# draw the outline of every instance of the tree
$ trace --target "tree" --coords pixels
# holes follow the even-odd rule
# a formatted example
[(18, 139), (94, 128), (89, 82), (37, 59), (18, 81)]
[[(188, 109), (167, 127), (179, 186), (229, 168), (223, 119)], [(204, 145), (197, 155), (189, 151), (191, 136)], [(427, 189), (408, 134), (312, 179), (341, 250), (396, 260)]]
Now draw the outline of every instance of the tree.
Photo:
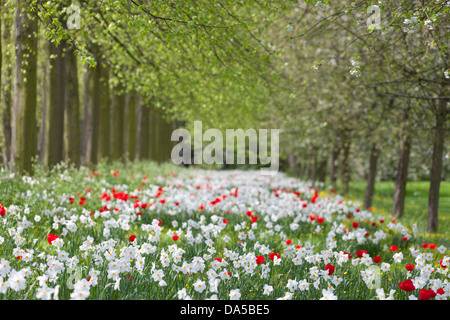
[(65, 40), (63, 40), (58, 44), (49, 42), (48, 45), (49, 63), (50, 61), (49, 100), (48, 111), (47, 132), (47, 162), (49, 166), (53, 166), (61, 162), (64, 157), (64, 120), (66, 101), (67, 80), (66, 53), (67, 45)]
[(11, 150), (12, 156), (12, 169), (18, 172), (32, 172), (32, 159), (37, 155), (36, 106), (37, 85), (36, 80), (37, 54), (37, 38), (38, 24), (33, 12), (28, 11), (35, 8), (27, 2), (29, 1), (20, 0), (16, 0), (15, 36), (16, 56), (13, 85), (14, 89), (13, 97), (12, 128), (12, 146)]

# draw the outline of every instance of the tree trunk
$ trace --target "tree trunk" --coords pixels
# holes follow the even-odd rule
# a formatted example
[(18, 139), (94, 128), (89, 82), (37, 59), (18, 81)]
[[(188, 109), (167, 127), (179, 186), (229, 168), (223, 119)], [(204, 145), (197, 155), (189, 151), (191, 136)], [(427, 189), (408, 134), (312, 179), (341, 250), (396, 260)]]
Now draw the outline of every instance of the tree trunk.
[(36, 78), (37, 74), (37, 41), (38, 27), (37, 18), (30, 18), (35, 13), (31, 12), (28, 14), (27, 9), (30, 5), (28, 1), (22, 0), (16, 0), (15, 41), (16, 55), (14, 79), (13, 111), (12, 116), (12, 146), (11, 150), (13, 162), (12, 168), (15, 172), (22, 173), (27, 172), (32, 174), (32, 160), (37, 154), (37, 131), (36, 114), (37, 86)]
[(135, 141), (136, 119), (136, 96), (135, 91), (127, 95), (126, 112), (125, 141), (126, 145), (125, 151), (127, 155), (126, 158), (127, 160), (132, 161), (134, 160), (135, 150)]
[(399, 156), (397, 170), (397, 177), (396, 175), (394, 194), (393, 207), (392, 216), (399, 218), (403, 215), (404, 209), (404, 204), (406, 193), (406, 188), (409, 162), (411, 146), (411, 138), (408, 134), (404, 134), (399, 143)]
[(152, 102), (149, 106), (149, 127), (148, 134), (147, 138), (149, 146), (149, 159), (154, 161), (156, 158), (156, 152), (154, 144), (154, 139), (155, 129), (154, 131), (155, 123), (155, 116), (156, 112), (155, 107), (153, 104), (153, 99)]
[(145, 137), (143, 137), (143, 122), (146, 122), (143, 118), (143, 112), (144, 105), (143, 107), (142, 99), (140, 95), (139, 94), (136, 98), (136, 117), (135, 124), (136, 122), (135, 134), (136, 132), (135, 139), (135, 150), (134, 159), (139, 160), (137, 159), (141, 159), (142, 155), (142, 145), (145, 139)]
[(300, 180), (303, 180), (304, 176), (304, 167), (303, 162), (299, 162), (298, 165), (299, 174), (298, 176)]
[(341, 174), (340, 179), (341, 177), (341, 182), (342, 188), (344, 195), (348, 195), (349, 191), (350, 173), (349, 160), (349, 156), (351, 144), (351, 140), (348, 140), (344, 142), (343, 149), (340, 172)]
[(439, 199), (439, 195), (442, 172), (443, 159), (445, 132), (445, 125), (447, 114), (447, 100), (443, 100), (443, 99), (438, 102), (438, 106), (436, 114), (436, 120), (435, 131), (433, 139), (433, 147), (432, 164), (430, 176), (429, 201), (428, 202), (428, 232), (436, 233), (438, 229), (438, 217)]
[[(0, 75), (1, 79), (0, 84), (2, 87), (0, 95), (2, 95), (4, 108), (2, 114), (2, 126), (4, 143), (3, 154), (3, 161), (6, 167), (10, 167), (11, 163), (11, 140), (12, 130), (11, 126), (12, 110), (11, 82), (12, 76), (12, 70), (11, 65), (12, 61), (10, 56), (8, 55), (3, 57), (6, 63), (0, 70)], [(2, 16), (3, 30), (1, 42), (10, 43), (11, 39), (11, 22), (6, 13)], [(0, 61), (2, 61), (1, 54), (0, 52)]]
[(364, 208), (367, 209), (371, 207), (372, 205), (373, 196), (375, 189), (375, 183), (377, 170), (377, 166), (379, 154), (379, 151), (377, 147), (376, 143), (374, 143), (371, 151), (369, 163), (369, 167), (367, 179), (367, 184), (365, 192), (364, 204)]
[(95, 164), (97, 163), (98, 147), (98, 131), (100, 103), (99, 86), (101, 74), (100, 73), (100, 63), (98, 60), (96, 68), (88, 66), (86, 71), (85, 86), (85, 93), (84, 102), (85, 106), (84, 111), (84, 116), (82, 124), (82, 159), (83, 165)]
[(111, 147), (111, 157), (114, 161), (122, 158), (125, 150), (124, 147), (124, 141), (125, 109), (125, 100), (126, 96), (124, 92), (124, 88), (120, 84), (114, 91), (112, 105)]
[(98, 66), (100, 74), (100, 80), (98, 84), (99, 90), (97, 91), (99, 95), (99, 103), (96, 108), (100, 110), (99, 111), (98, 126), (96, 125), (98, 137), (98, 160), (105, 158), (110, 158), (110, 112), (111, 106), (109, 84), (109, 70), (104, 64), (100, 63)]
[(305, 159), (304, 164), (304, 168), (303, 175), (305, 180), (309, 179), (310, 177), (311, 168), (310, 161), (309, 161)]
[(312, 181), (313, 185), (314, 186), (316, 182), (317, 172), (317, 154), (314, 154), (311, 158), (311, 163), (310, 180)]
[(162, 160), (163, 162), (168, 161), (171, 157), (171, 152), (172, 144), (171, 140), (172, 126), (172, 122), (168, 121), (163, 115), (161, 118), (163, 131), (161, 143), (163, 144), (163, 156)]
[(296, 174), (297, 166), (297, 161), (296, 157), (293, 153), (289, 153), (288, 156), (289, 169), (289, 173), (292, 175), (294, 175)]
[(162, 160), (162, 155), (161, 134), (161, 121), (160, 110), (156, 108), (155, 109), (155, 114), (153, 119), (154, 121), (154, 130), (153, 128), (154, 135), (153, 142), (155, 155), (155, 159), (159, 164)]
[(326, 179), (327, 158), (324, 158), (320, 161), (319, 166), (319, 182), (324, 184)]
[(46, 148), (47, 144), (47, 115), (48, 93), (48, 73), (49, 65), (48, 63), (43, 66), (43, 74), (42, 91), (41, 89), (42, 97), (42, 122), (40, 128), (39, 134), (38, 149), (38, 157), (40, 163), (47, 163), (47, 152)]
[(336, 183), (338, 175), (337, 174), (338, 165), (339, 155), (341, 151), (341, 148), (335, 145), (333, 148), (332, 153), (331, 163), (330, 176), (330, 184), (334, 186)]
[(50, 63), (49, 100), (47, 130), (47, 164), (51, 167), (63, 161), (64, 149), (64, 120), (66, 89), (66, 72), (65, 49), (67, 45), (63, 39), (58, 47), (54, 43), (48, 42), (49, 46), (48, 51)]
[(150, 142), (148, 138), (150, 134), (149, 133), (150, 129), (149, 126), (150, 110), (149, 106), (145, 105), (146, 104), (141, 103), (141, 118), (140, 127), (141, 131), (140, 144), (140, 154), (142, 159), (149, 159), (150, 157)]
[(72, 163), (78, 168), (80, 164), (80, 154), (81, 150), (80, 141), (80, 127), (79, 104), (79, 95), (77, 65), (76, 57), (74, 53), (74, 48), (70, 47), (67, 51), (66, 56), (66, 61), (67, 83), (65, 100), (66, 110), (65, 118), (66, 126), (66, 150), (67, 160)]

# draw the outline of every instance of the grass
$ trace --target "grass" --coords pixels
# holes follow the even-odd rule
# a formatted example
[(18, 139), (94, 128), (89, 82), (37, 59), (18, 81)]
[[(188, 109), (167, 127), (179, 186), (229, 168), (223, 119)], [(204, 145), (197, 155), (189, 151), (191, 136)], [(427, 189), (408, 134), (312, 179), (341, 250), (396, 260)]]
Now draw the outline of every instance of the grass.
[[(79, 169), (60, 167), (51, 172), (37, 171), (33, 181), (19, 176), (12, 178), (4, 177), (0, 184), (1, 202), (7, 206), (8, 210), (0, 227), (0, 236), (5, 237), (0, 249), (0, 260), (4, 258), (11, 262), (11, 269), (20, 270), (29, 266), (33, 272), (24, 289), (16, 291), (10, 288), (5, 295), (0, 294), (0, 299), (36, 299), (39, 288), (37, 276), (44, 274), (47, 256), (58, 256), (57, 248), (48, 243), (47, 235), (51, 233), (60, 235), (64, 242), (62, 249), (67, 252), (68, 257), (77, 257), (76, 270), (68, 265), (59, 273), (57, 282), (50, 282), (50, 287), (60, 286), (58, 299), (70, 299), (73, 289), (68, 284), (88, 277), (92, 267), (101, 273), (97, 285), (89, 288), (89, 299), (154, 299), (176, 299), (178, 291), (184, 288), (193, 299), (204, 299), (210, 296), (211, 291), (195, 292), (193, 286), (196, 280), (208, 281), (206, 272), (180, 273), (171, 264), (164, 266), (160, 263), (161, 251), (174, 243), (185, 251), (182, 260), (187, 262), (206, 253), (212, 257), (224, 257), (225, 248), (243, 254), (238, 232), (253, 229), (245, 212), (228, 215), (220, 209), (214, 213), (227, 218), (229, 225), (214, 240), (212, 251), (203, 240), (192, 245), (183, 234), (176, 242), (165, 232), (175, 229), (171, 221), (177, 221), (179, 227), (188, 220), (200, 223), (202, 217), (212, 221), (212, 214), (199, 210), (186, 208), (174, 215), (168, 214), (167, 209), (155, 210), (143, 207), (141, 219), (133, 220), (133, 211), (119, 213), (119, 217), (131, 217), (129, 228), (111, 228), (110, 235), (103, 236), (105, 221), (112, 216), (92, 216), (96, 223), (89, 227), (79, 218), (76, 231), (62, 235), (62, 226), (54, 226), (56, 210), (64, 212), (65, 217), (82, 217), (82, 207), (88, 211), (95, 211), (104, 206), (114, 207), (123, 205), (120, 201), (104, 202), (99, 197), (113, 188), (129, 193), (136, 190), (149, 191), (149, 184), (167, 186), (181, 178), (181, 185), (197, 184), (195, 172), (168, 164), (159, 165), (148, 162), (136, 162), (124, 166), (120, 163), (101, 163), (92, 171), (86, 168)], [(346, 212), (336, 212), (333, 219), (322, 224), (321, 230), (315, 232), (317, 225), (310, 223), (299, 223), (298, 229), (292, 230), (291, 225), (296, 217), (287, 216), (275, 222), (281, 228), (271, 233), (264, 221), (254, 226), (255, 237), (245, 239), (246, 249), (255, 250), (255, 244), (260, 242), (268, 245), (269, 251), (265, 254), (265, 263), (271, 264), (266, 278), (261, 278), (262, 266), (253, 273), (248, 273), (230, 263), (226, 269), (234, 276), (222, 282), (217, 293), (218, 299), (228, 299), (231, 289), (240, 289), (243, 299), (273, 299), (283, 297), (287, 291), (286, 285), (290, 279), (309, 279), (312, 263), (305, 263), (302, 267), (293, 263), (293, 253), (287, 251), (286, 238), (291, 239), (293, 244), (311, 242), (316, 253), (326, 248), (326, 236), (336, 220), (350, 228), (353, 218), (345, 218)], [(359, 243), (354, 240), (342, 240), (342, 234), (334, 234), (339, 245), (337, 251), (345, 251), (354, 255), (357, 250), (366, 250), (371, 257), (380, 256), (383, 262), (392, 263), (391, 270), (381, 277), (381, 285), (385, 292), (396, 290), (395, 299), (408, 299), (409, 294), (398, 289), (398, 283), (406, 279), (407, 273), (404, 263), (413, 263), (415, 258), (408, 249), (412, 246), (419, 248), (425, 242), (450, 247), (450, 242), (442, 240), (443, 234), (433, 235), (421, 233), (406, 242), (402, 241), (402, 235), (384, 225), (361, 221), (361, 226), (372, 235), (378, 230), (385, 232), (387, 238), (379, 243)], [(106, 248), (80, 252), (79, 248), (89, 236), (93, 236), (95, 245), (99, 245), (103, 240), (112, 239), (118, 242), (114, 248), (119, 257), (122, 248), (130, 247), (129, 236), (135, 234), (140, 244), (145, 243), (150, 231), (143, 230), (142, 224), (151, 224), (154, 219), (161, 220), (161, 239), (155, 243), (155, 252), (138, 256), (146, 258), (143, 270), (132, 269), (122, 272), (119, 282), (108, 278), (109, 262), (96, 262), (95, 252), (102, 253)], [(331, 256), (330, 264), (337, 265), (334, 275), (342, 278), (336, 293), (339, 299), (373, 299), (377, 294), (363, 283), (361, 272), (367, 269), (365, 265), (340, 264)], [(421, 188), (413, 183), (408, 186), (407, 211), (402, 222), (409, 223), (414, 221), (417, 217), (407, 212), (420, 212), (411, 206), (411, 200), (420, 203), (419, 207), (426, 211), (427, 193), (426, 182)], [(375, 201), (375, 214), (390, 216), (390, 205), (386, 202), (392, 198), (393, 185), (382, 183), (377, 186)], [(19, 213), (26, 205), (30, 210), (27, 215), (34, 225), (23, 232), (23, 240), (8, 235), (9, 228), (17, 228), (22, 218), (14, 212), (13, 205), (20, 206)], [(295, 299), (318, 299), (322, 297), (322, 289), (328, 286), (327, 281), (321, 281), (317, 290), (313, 285), (309, 291), (296, 292)], [(348, 199), (362, 199), (364, 192), (364, 183), (353, 182)], [(25, 249), (33, 249), (35, 253), (32, 262), (18, 257), (13, 251), (19, 246)], [(160, 285), (158, 281), (152, 281), (153, 263), (164, 275), (167, 285)], [(393, 263), (393, 253), (388, 248), (393, 244), (398, 245), (398, 251), (404, 254), (402, 263)], [(282, 257), (280, 265), (274, 265), (269, 259), (268, 252), (278, 252)], [(432, 265), (439, 269), (439, 260), (446, 254), (430, 251), (433, 255)], [(264, 283), (273, 285), (273, 292), (268, 296), (262, 296)], [(441, 197), (448, 207), (449, 183), (441, 189), (446, 196)], [(78, 202), (88, 189), (92, 190), (92, 197), (88, 197), (85, 203)], [(192, 228), (192, 237), (205, 233), (203, 228)], [(432, 276), (442, 281), (447, 276), (437, 272)], [(209, 269), (214, 259), (209, 259), (205, 264), (205, 270)], [(237, 179), (231, 189), (239, 187), (241, 182)], [(246, 206), (246, 197), (236, 199)], [(133, 257), (128, 263), (136, 266), (137, 260)], [(68, 201), (71, 195), (76, 199), (73, 204)], [(193, 199), (181, 197), (186, 204)], [(134, 198), (126, 205), (133, 208)], [(242, 230), (234, 229), (235, 225), (242, 225)], [(224, 240), (223, 235), (229, 236), (229, 243)], [(34, 220), (35, 215), (42, 217), (39, 221)], [(318, 266), (323, 269), (326, 261)], [(177, 174), (177, 180), (169, 180)], [(418, 226), (426, 227), (423, 223)]]
[[(405, 202), (405, 208), (403, 217), (401, 219), (402, 223), (411, 224), (417, 223), (417, 226), (427, 232), (427, 217), (428, 203), (429, 181), (421, 181), (419, 182), (408, 182), (406, 187), (407, 191)], [(374, 212), (390, 216), (392, 211), (394, 188), (394, 182), (376, 182), (373, 204)], [(440, 189), (438, 223), (438, 233), (446, 236), (450, 235), (450, 182), (442, 181)], [(347, 198), (363, 202), (366, 185), (366, 181), (351, 181)], [(339, 194), (339, 188), (337, 190)]]

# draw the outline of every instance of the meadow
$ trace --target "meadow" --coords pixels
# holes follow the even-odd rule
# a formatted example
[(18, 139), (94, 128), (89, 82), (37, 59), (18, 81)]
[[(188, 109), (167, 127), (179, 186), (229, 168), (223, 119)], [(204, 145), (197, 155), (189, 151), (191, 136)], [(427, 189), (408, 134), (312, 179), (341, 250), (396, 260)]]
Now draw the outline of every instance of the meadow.
[(329, 299), (349, 300), (396, 299), (447, 300), (450, 290), (448, 274), (450, 241), (443, 235), (430, 235), (420, 230), (421, 224), (392, 220), (380, 210), (364, 211), (360, 203), (313, 188), (310, 184), (280, 173), (273, 176), (263, 176), (257, 171), (229, 171), (196, 170), (144, 162), (126, 165), (104, 162), (94, 170), (69, 168), (59, 165), (50, 172), (37, 170), (33, 177), (15, 175), (5, 171), (1, 172), (0, 247), (0, 299), (105, 299), (110, 300), (165, 299), (201, 300), (208, 299), (254, 300)]

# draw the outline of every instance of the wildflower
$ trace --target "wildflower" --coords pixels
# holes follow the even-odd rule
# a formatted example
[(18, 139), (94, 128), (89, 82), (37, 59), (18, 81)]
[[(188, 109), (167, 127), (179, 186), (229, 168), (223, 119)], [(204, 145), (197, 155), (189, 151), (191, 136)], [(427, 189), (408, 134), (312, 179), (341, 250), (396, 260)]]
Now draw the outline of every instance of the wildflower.
[(416, 289), (412, 281), (409, 279), (399, 283), (399, 287), (400, 289), (405, 291), (408, 292), (414, 291)]
[(206, 289), (206, 285), (204, 281), (198, 280), (193, 284), (193, 286), (195, 291), (196, 291), (200, 293), (201, 293)]
[(57, 235), (50, 234), (47, 236), (47, 240), (50, 245), (52, 245), (52, 242), (58, 238), (60, 237)]
[(410, 272), (414, 270), (414, 265), (412, 264), (406, 264), (405, 268), (409, 271), (410, 271)]
[(229, 296), (231, 301), (232, 300), (240, 300), (241, 294), (239, 289), (233, 289), (235, 290), (231, 290)]
[(323, 289), (322, 292), (323, 297), (319, 299), (322, 300), (337, 300), (337, 296), (335, 296), (331, 290), (327, 290)]
[(436, 297), (436, 292), (435, 292), (432, 290), (422, 289), (420, 292), (419, 300), (429, 300)]
[(273, 287), (269, 285), (265, 284), (263, 290), (263, 295), (270, 295), (273, 290)]
[(328, 263), (325, 267), (325, 270), (327, 270), (329, 275), (332, 275), (334, 273), (335, 269), (335, 267), (333, 265), (329, 264)]

